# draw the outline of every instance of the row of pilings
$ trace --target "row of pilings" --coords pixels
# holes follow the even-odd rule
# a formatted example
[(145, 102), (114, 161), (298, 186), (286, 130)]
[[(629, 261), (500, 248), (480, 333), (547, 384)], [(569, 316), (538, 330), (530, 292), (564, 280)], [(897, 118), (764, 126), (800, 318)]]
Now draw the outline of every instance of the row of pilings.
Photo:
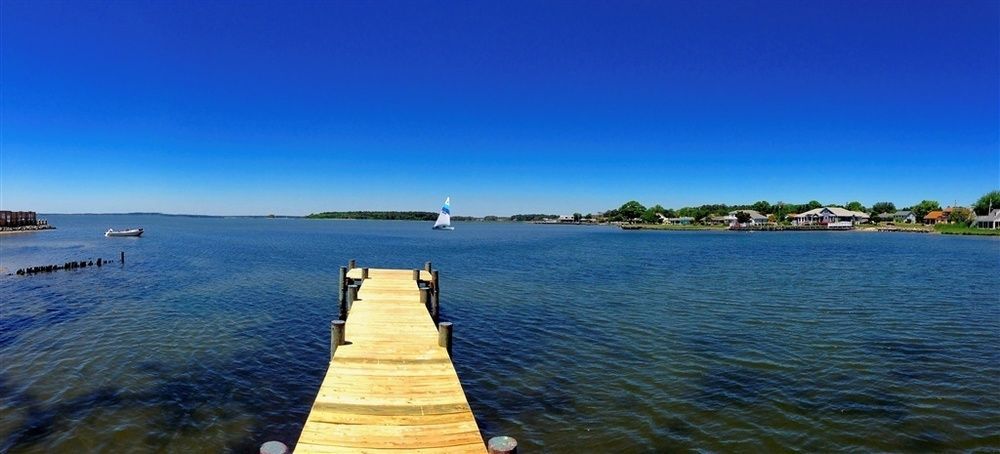
[[(72, 270), (90, 267), (101, 267), (109, 265), (115, 261), (111, 259), (98, 258), (97, 260), (68, 261), (62, 264), (35, 266), (18, 269), (15, 274), (19, 276), (27, 276), (39, 274), (49, 273), (62, 270)], [(123, 250), (119, 258), (119, 263), (124, 264), (125, 258)]]

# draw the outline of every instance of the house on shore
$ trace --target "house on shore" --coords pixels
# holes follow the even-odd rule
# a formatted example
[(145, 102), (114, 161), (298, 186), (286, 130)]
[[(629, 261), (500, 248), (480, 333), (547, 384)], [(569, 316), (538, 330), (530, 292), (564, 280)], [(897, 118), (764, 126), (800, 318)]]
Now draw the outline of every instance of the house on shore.
[(667, 217), (660, 213), (657, 213), (661, 224), (668, 225), (689, 225), (694, 223), (695, 219), (692, 217)]
[(975, 216), (975, 226), (979, 228), (994, 229), (1000, 228), (1000, 209), (993, 209), (987, 215)]
[(893, 213), (882, 213), (876, 216), (879, 222), (908, 223), (916, 223), (917, 220), (915, 215), (909, 210), (900, 210)]
[(726, 216), (715, 216), (710, 218), (710, 223), (717, 225), (732, 225), (738, 223), (737, 217), (737, 213), (742, 212), (746, 213), (750, 215), (750, 221), (747, 225), (763, 225), (768, 223), (769, 221), (767, 216), (762, 214), (755, 210), (744, 209), (746, 210), (736, 210), (730, 211)]
[(807, 225), (825, 225), (833, 227), (850, 227), (859, 224), (866, 223), (871, 219), (867, 213), (849, 210), (837, 207), (823, 207), (810, 210), (794, 216), (793, 220), (793, 224), (798, 226)]
[(948, 220), (949, 214), (942, 210), (933, 210), (923, 217), (923, 224), (932, 225), (942, 223), (946, 223)]

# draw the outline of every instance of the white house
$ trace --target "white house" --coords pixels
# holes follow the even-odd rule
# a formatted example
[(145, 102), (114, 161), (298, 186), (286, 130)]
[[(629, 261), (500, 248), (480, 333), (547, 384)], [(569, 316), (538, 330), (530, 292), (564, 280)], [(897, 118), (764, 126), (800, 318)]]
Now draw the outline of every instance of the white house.
[(1000, 228), (1000, 209), (992, 209), (988, 215), (976, 216), (975, 221), (976, 226), (980, 228), (995, 229)]
[(851, 226), (869, 221), (870, 217), (867, 213), (853, 211), (837, 207), (823, 207), (804, 212), (793, 217), (793, 225), (827, 225), (839, 223), (846, 223)]
[(729, 212), (727, 216), (716, 217), (711, 220), (731, 225), (738, 223), (736, 213), (743, 212), (749, 214), (751, 219), (748, 225), (762, 225), (768, 223), (768, 217), (754, 210), (735, 210)]

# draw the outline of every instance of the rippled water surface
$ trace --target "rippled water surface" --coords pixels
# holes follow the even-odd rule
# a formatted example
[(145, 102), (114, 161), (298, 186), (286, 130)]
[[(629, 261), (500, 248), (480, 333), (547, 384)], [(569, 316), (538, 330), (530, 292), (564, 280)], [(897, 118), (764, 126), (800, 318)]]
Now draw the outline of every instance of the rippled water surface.
[[(414, 268), (431, 259), (442, 274), (442, 317), (455, 323), (454, 359), (483, 435), (513, 435), (526, 452), (643, 452), (697, 449), (712, 451), (944, 450), (1000, 450), (1000, 242), (995, 239), (903, 234), (833, 233), (627, 232), (601, 227), (459, 224), (454, 232), (431, 232), (429, 223), (197, 218), (152, 216), (50, 216), (56, 231), (0, 236), (0, 264), (5, 274), (26, 266), (127, 254), (125, 265), (0, 279), (0, 452), (107, 451), (254, 452), (262, 441), (275, 439), (294, 444), (322, 378), (328, 359), (329, 320), (336, 316), (336, 268), (351, 258), (366, 266)], [(104, 229), (138, 225), (147, 229), (143, 238), (103, 238)]]

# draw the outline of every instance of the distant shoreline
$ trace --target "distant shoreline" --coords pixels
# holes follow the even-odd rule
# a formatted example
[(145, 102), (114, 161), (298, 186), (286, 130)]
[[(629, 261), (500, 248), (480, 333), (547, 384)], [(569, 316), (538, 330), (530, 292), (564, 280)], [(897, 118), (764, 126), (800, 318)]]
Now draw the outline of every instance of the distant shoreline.
[(0, 230), (0, 235), (16, 234), (31, 233), (51, 230), (55, 230), (55, 227), (50, 225), (42, 225), (40, 226), (23, 226), (11, 228), (5, 228), (2, 230)]

